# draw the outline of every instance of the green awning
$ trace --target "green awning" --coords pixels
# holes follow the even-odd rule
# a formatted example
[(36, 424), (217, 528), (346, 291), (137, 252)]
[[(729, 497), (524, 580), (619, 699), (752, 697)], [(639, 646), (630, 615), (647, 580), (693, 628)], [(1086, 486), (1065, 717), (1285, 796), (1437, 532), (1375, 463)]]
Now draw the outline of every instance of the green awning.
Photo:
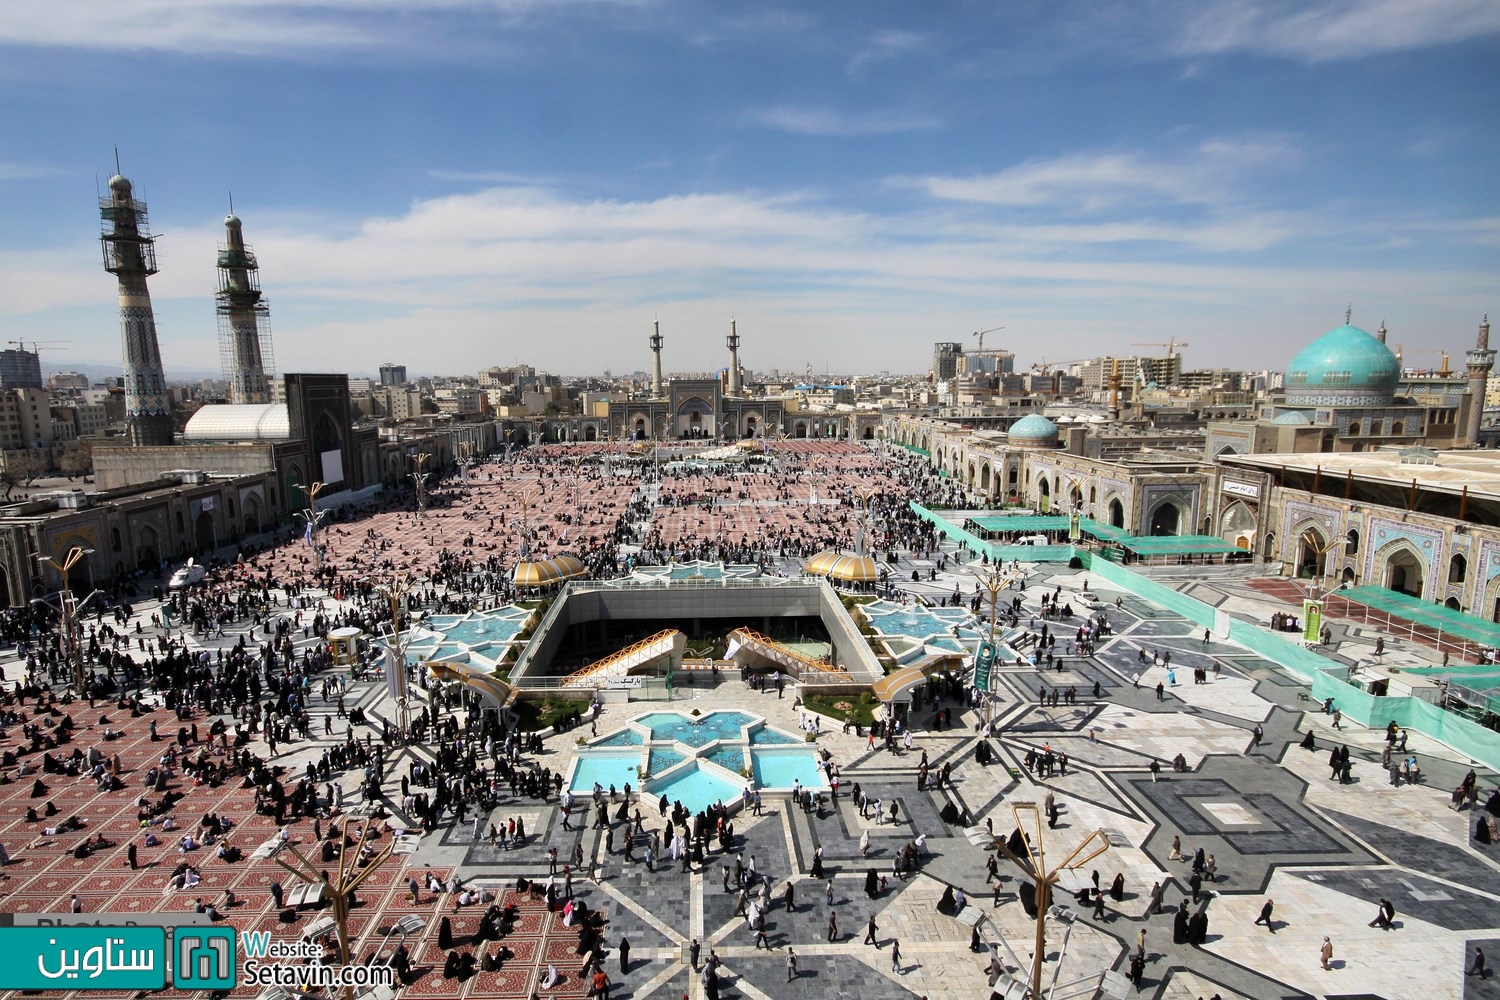
[(1363, 586), (1355, 588), (1330, 592), (1328, 598), (1340, 598), (1415, 624), (1488, 647), (1500, 647), (1500, 625), (1461, 611), (1425, 601), (1394, 590), (1377, 586)]
[(998, 515), (973, 517), (968, 520), (981, 531), (996, 533), (1010, 532), (1023, 533), (1050, 531), (1066, 531), (1069, 526), (1070, 517), (1055, 515)]
[(1139, 556), (1176, 555), (1241, 552), (1245, 550), (1217, 536), (1194, 535), (1177, 535), (1173, 536), (1139, 536), (1120, 539), (1122, 545)]

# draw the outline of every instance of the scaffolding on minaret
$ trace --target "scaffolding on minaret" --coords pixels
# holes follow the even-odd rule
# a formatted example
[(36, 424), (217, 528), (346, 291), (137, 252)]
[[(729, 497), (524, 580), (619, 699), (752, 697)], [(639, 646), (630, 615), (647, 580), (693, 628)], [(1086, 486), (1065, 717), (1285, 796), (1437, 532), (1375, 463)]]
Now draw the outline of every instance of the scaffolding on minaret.
[(225, 219), (226, 241), (218, 247), (218, 288), (216, 299), (220, 345), (221, 368), (228, 383), (230, 403), (263, 404), (271, 402), (270, 375), (274, 370), (268, 305), (263, 299), (258, 276), (258, 262), (251, 248), (244, 242), (241, 221), (233, 213)]
[(126, 420), (129, 439), (134, 446), (160, 446), (173, 444), (174, 431), (147, 281), (148, 277), (158, 272), (153, 237), (150, 233), (145, 202), (134, 199), (131, 181), (117, 173), (109, 181), (110, 197), (100, 199), (101, 241), (104, 270), (116, 276), (121, 325)]

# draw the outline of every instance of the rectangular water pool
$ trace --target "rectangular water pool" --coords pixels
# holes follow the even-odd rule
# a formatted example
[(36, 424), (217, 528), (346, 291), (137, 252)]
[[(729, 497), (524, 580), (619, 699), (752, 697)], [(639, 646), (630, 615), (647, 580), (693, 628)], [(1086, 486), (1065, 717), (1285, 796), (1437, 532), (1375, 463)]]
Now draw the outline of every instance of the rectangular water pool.
[(817, 766), (815, 756), (805, 751), (770, 751), (752, 748), (750, 752), (756, 787), (778, 789), (790, 789), (796, 781), (804, 788), (819, 789), (826, 787), (823, 774)]
[(637, 769), (643, 759), (640, 751), (631, 754), (610, 753), (606, 754), (584, 753), (579, 756), (568, 787), (576, 795), (590, 795), (596, 782), (607, 792), (612, 785), (621, 792), (627, 783), (634, 789), (640, 785)]

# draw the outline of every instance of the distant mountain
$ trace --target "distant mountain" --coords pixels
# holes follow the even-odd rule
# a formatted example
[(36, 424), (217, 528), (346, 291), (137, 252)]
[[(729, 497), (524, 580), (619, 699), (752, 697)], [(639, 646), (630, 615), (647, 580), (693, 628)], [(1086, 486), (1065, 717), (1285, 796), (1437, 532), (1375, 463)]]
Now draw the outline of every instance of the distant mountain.
[[(91, 381), (102, 381), (106, 379), (120, 377), (123, 373), (123, 367), (119, 362), (107, 363), (94, 362), (50, 363), (44, 360), (41, 365), (44, 380), (48, 375), (58, 372), (81, 372), (88, 376)], [(223, 373), (216, 369), (212, 370), (169, 367), (164, 370), (168, 381), (173, 383), (196, 382), (206, 379), (223, 379)]]

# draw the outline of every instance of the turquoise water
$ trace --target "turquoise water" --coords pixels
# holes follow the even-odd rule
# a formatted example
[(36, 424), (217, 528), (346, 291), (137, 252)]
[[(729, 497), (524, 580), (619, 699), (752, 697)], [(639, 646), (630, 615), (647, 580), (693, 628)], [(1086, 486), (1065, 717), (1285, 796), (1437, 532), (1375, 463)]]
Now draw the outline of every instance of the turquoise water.
[(733, 772), (738, 773), (745, 765), (744, 750), (737, 747), (720, 747), (707, 755), (706, 759)]
[(635, 721), (649, 729), (653, 741), (673, 740), (698, 749), (716, 741), (741, 739), (744, 726), (754, 720), (748, 714), (732, 712), (713, 712), (695, 720), (677, 713), (655, 713), (644, 716)]
[(649, 753), (648, 762), (648, 773), (657, 774), (686, 759), (685, 755), (676, 751), (664, 748), (652, 748)]
[(707, 772), (695, 765), (667, 782), (659, 785), (652, 783), (648, 793), (654, 797), (665, 795), (669, 802), (681, 802), (689, 811), (696, 813), (717, 802), (729, 802), (740, 796), (741, 787)]
[(805, 788), (819, 789), (825, 787), (822, 773), (817, 767), (814, 755), (809, 752), (782, 752), (751, 750), (752, 768), (755, 782), (758, 787), (765, 788), (790, 789), (796, 780)]
[(644, 741), (640, 734), (630, 729), (624, 729), (592, 742), (590, 746), (603, 747), (642, 746)]
[(454, 624), (449, 627), (435, 629), (443, 632), (446, 639), (472, 646), (488, 642), (504, 641), (513, 638), (521, 629), (524, 622), (520, 620), (491, 617), (470, 619)]
[(794, 745), (804, 742), (801, 738), (765, 727), (761, 727), (751, 731), (749, 743), (753, 746), (758, 745)]
[(872, 627), (878, 632), (888, 635), (905, 635), (918, 637), (946, 631), (946, 623), (928, 614), (909, 611), (898, 611), (885, 614), (868, 614)]
[(628, 783), (634, 787), (639, 785), (637, 768), (641, 761), (640, 754), (604, 754), (585, 753), (579, 755), (569, 785), (570, 790), (576, 794), (587, 795), (591, 793), (596, 782), (607, 791), (611, 785), (620, 790)]
[(708, 566), (673, 566), (667, 575), (674, 580), (683, 580), (698, 577), (717, 580), (726, 578), (728, 574), (718, 567)]

